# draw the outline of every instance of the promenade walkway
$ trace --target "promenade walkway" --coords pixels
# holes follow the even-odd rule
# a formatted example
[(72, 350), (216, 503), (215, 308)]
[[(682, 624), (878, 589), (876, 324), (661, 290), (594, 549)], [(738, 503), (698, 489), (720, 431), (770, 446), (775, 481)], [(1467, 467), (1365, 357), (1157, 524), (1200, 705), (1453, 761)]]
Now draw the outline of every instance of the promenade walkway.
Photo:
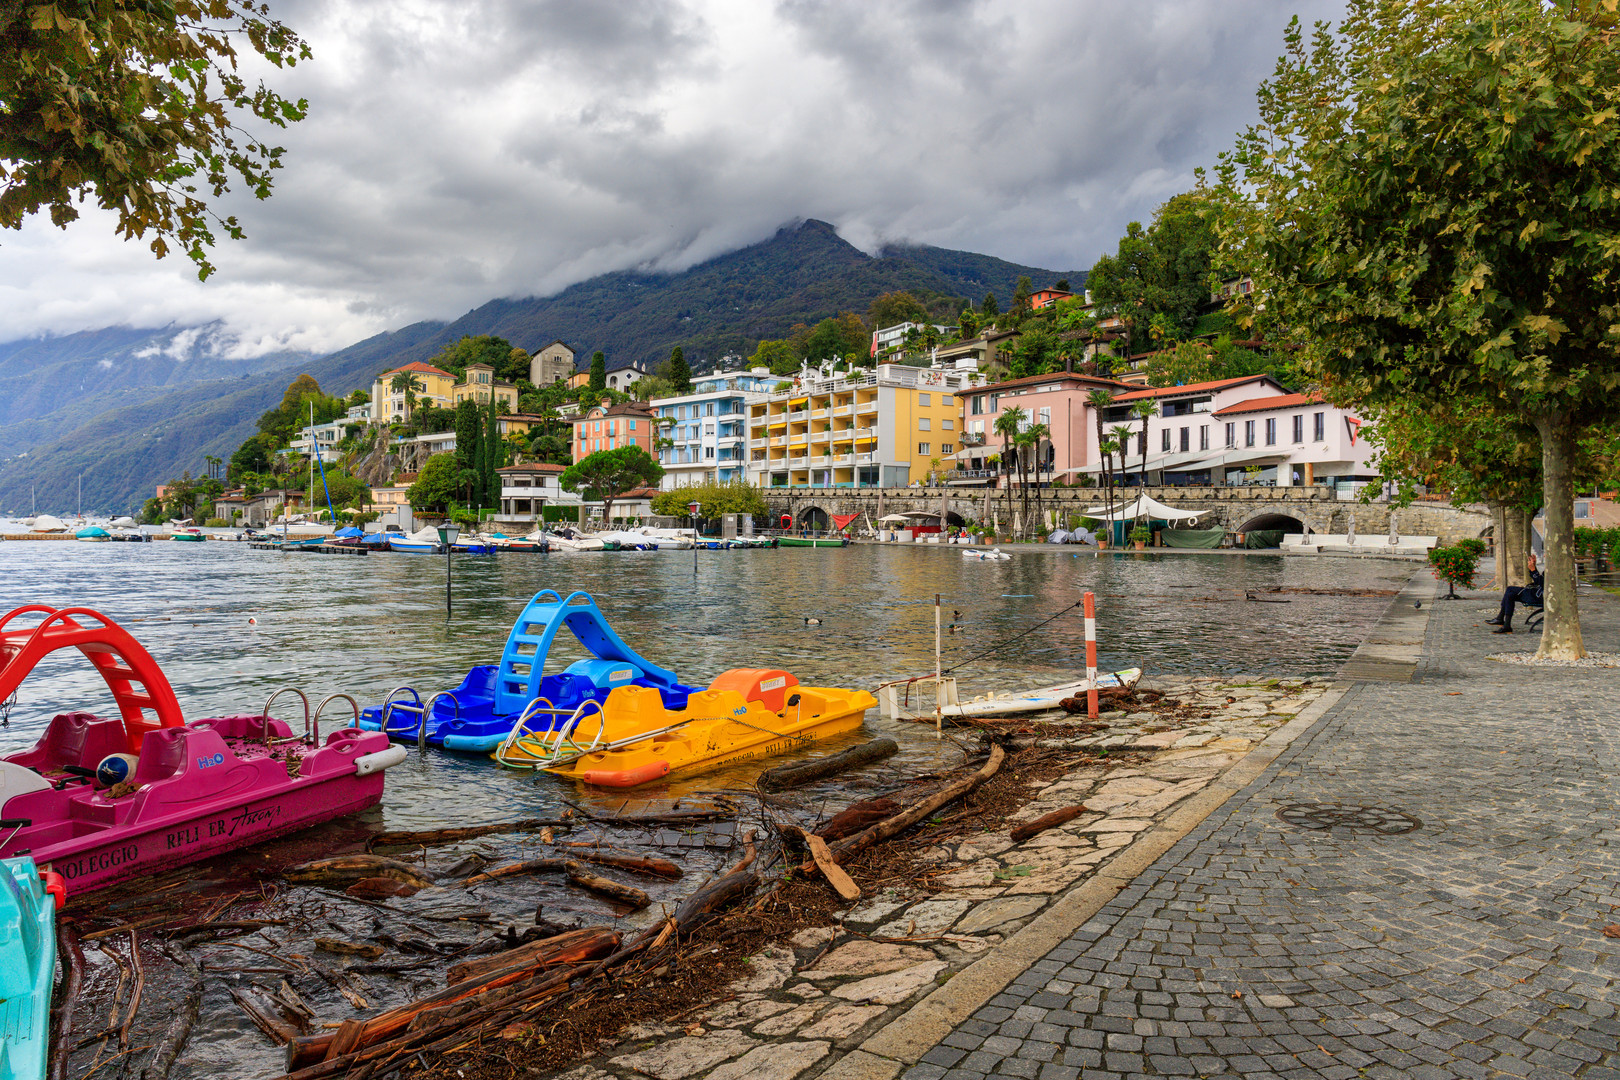
[[(1490, 661), (1486, 653), (1535, 649), (1535, 635), (1492, 636), (1483, 624), (1495, 597), (1471, 592), (1463, 602), (1435, 601), (1413, 682), (1360, 682), (1254, 780), (1186, 835), (1086, 923), (903, 1071), (908, 1080), (1202, 1077), (1444, 1080), (1449, 1077), (1620, 1080), (1620, 942), (1603, 931), (1620, 920), (1620, 791), (1616, 699), (1620, 669), (1535, 668)], [(1620, 653), (1620, 597), (1581, 589), (1587, 648)], [(1347, 818), (1363, 824), (1314, 828), (1350, 807), (1372, 808)]]

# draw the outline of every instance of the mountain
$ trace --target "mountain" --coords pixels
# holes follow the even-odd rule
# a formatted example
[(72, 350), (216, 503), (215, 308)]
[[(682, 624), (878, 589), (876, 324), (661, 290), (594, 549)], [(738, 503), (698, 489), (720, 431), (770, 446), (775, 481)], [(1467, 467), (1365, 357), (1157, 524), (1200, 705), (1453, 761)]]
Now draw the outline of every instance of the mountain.
[(863, 314), (876, 295), (911, 289), (976, 302), (992, 290), (1005, 307), (1022, 275), (1039, 287), (1066, 277), (1079, 288), (1084, 271), (1059, 272), (1015, 264), (984, 255), (922, 246), (889, 246), (873, 257), (842, 240), (826, 222), (811, 220), (782, 228), (772, 238), (676, 273), (614, 272), (586, 280), (549, 297), (494, 300), (450, 322), (423, 322), (379, 335), (320, 359), (284, 354), (248, 361), (230, 360), (228, 350), (207, 345), (216, 327), (147, 331), (112, 329), (0, 346), (0, 451), (12, 456), (0, 463), (0, 512), (25, 512), (35, 491), (40, 512), (73, 511), (78, 477), (83, 474), (85, 509), (120, 512), (137, 508), (158, 485), (188, 469), (200, 473), (204, 455), (227, 457), (253, 430), (258, 415), (278, 403), (287, 384), (301, 371), (313, 375), (327, 393), (342, 394), (369, 385), (376, 374), (414, 360), (426, 360), (464, 335), (497, 334), (533, 352), (559, 337), (577, 350), (582, 366), (596, 349), (605, 352), (610, 369), (636, 361), (655, 366), (678, 344), (699, 371), (726, 354), (749, 355), (760, 339), (786, 337), (794, 326), (850, 310)]
[(825, 222), (810, 220), (780, 230), (771, 238), (672, 275), (624, 271), (600, 275), (545, 298), (491, 301), (446, 326), (442, 338), (452, 342), (464, 334), (496, 334), (532, 351), (560, 338), (580, 352), (582, 365), (594, 349), (605, 352), (610, 369), (638, 361), (652, 367), (663, 360), (679, 344), (690, 363), (702, 370), (726, 354), (749, 355), (760, 339), (786, 337), (795, 323), (809, 324), (848, 309), (863, 314), (874, 297), (888, 291), (923, 290), (977, 302), (993, 290), (1005, 308), (1020, 276), (1029, 276), (1037, 287), (1066, 276), (1078, 286), (1085, 271), (1059, 272), (1015, 264), (984, 255), (919, 246), (889, 247), (873, 258), (845, 241)]

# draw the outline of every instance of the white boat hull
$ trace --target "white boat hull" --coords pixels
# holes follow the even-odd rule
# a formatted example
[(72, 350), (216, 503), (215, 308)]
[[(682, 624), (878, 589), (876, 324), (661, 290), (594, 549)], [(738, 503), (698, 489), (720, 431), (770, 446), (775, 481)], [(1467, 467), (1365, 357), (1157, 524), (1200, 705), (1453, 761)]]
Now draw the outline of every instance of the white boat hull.
[[(1063, 700), (1081, 695), (1093, 688), (1089, 680), (1085, 679), (1020, 692), (994, 693), (964, 701), (955, 701), (955, 679), (947, 678), (941, 693), (943, 699), (936, 712), (944, 718), (988, 718), (1058, 710)], [(936, 714), (935, 708), (924, 708), (919, 699), (914, 707), (902, 703), (903, 684), (892, 684), (880, 687), (878, 696), (885, 718), (904, 720), (931, 720)], [(1117, 672), (1099, 672), (1095, 684), (1097, 689), (1135, 686), (1142, 673), (1140, 669), (1132, 668)], [(930, 678), (913, 683), (913, 687), (928, 688), (934, 681)]]

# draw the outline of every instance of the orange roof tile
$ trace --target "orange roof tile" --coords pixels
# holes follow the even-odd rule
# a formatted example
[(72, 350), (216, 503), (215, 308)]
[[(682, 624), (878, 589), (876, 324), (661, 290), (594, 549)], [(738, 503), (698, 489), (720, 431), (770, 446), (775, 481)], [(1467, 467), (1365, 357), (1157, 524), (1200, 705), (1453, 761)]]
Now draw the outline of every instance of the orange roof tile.
[(1266, 380), (1280, 386), (1272, 376), (1262, 374), (1258, 375), (1175, 386), (1149, 388), (1121, 395), (1115, 398), (1116, 403), (1159, 397), (1216, 390), (1236, 386), (1255, 381)]
[(456, 377), (451, 373), (421, 362), (413, 362), (383, 373), (385, 376), (398, 372), (409, 372), (440, 375), (454, 379)]
[(1248, 399), (1216, 411), (1213, 415), (1222, 416), (1232, 414), (1289, 408), (1318, 403), (1322, 403), (1323, 399), (1319, 394), (1296, 394), (1298, 393)]

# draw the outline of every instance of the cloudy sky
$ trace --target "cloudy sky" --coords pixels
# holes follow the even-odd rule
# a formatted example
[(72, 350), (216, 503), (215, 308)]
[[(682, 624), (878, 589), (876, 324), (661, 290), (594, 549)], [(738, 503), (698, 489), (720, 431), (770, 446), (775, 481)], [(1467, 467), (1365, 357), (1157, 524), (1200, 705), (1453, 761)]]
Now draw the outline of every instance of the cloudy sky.
[(598, 273), (632, 266), (677, 269), (763, 238), (794, 218), (821, 217), (868, 251), (888, 240), (926, 242), (1058, 269), (1084, 268), (1114, 243), (1123, 227), (1190, 183), (1253, 115), (1255, 86), (1274, 66), (1288, 15), (1331, 19), (1343, 5), (1330, 0), (458, 0), (271, 0), (275, 13), (309, 40), (315, 59), (271, 80), (285, 95), (309, 98), (310, 118), (277, 139), (289, 150), (270, 201), (232, 200), (250, 238), (216, 248), (217, 275), (200, 285), (181, 256), (155, 263), (142, 243), (122, 243), (93, 209), (65, 232), (40, 221), (0, 237), (0, 340), (124, 324), (154, 326), (223, 320), (249, 352), (284, 346), (324, 351), (421, 318), (453, 317), (494, 297), (546, 294)]

